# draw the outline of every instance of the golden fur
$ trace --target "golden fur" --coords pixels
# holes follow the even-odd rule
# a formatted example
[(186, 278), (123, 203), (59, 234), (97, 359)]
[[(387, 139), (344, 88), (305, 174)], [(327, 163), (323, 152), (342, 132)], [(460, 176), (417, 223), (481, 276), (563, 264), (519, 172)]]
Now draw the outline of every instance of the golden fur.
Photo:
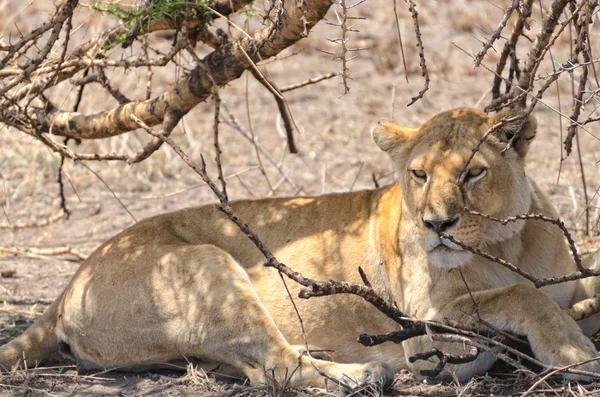
[[(388, 153), (398, 169), (398, 183), (377, 190), (309, 197), (263, 199), (231, 203), (236, 213), (252, 227), (280, 261), (311, 278), (361, 282), (356, 268), (362, 267), (376, 290), (406, 313), (422, 319), (449, 319), (471, 324), (476, 321), (475, 307), (458, 270), (469, 285), (481, 318), (495, 327), (527, 336), (537, 359), (547, 364), (569, 364), (596, 357), (597, 351), (575, 322), (560, 309), (598, 292), (593, 279), (536, 289), (526, 280), (498, 265), (464, 251), (452, 243), (438, 237), (436, 227), (488, 252), (509, 260), (539, 278), (562, 275), (576, 270), (558, 227), (539, 221), (520, 222), (506, 227), (462, 212), (465, 206), (500, 218), (527, 212), (558, 216), (547, 198), (525, 174), (524, 160), (537, 125), (531, 117), (504, 158), (499, 153), (522, 122), (511, 122), (490, 135), (472, 161), (463, 187), (456, 183), (456, 176), (476, 143), (491, 126), (512, 114), (505, 112), (492, 117), (472, 109), (459, 109), (439, 114), (419, 128), (411, 130), (386, 121), (373, 129), (373, 138), (380, 148)], [(117, 367), (159, 363), (186, 356), (229, 365), (244, 373), (254, 383), (265, 383), (272, 374), (280, 381), (287, 375), (294, 386), (323, 385), (323, 379), (306, 356), (301, 356), (293, 345), (304, 345), (298, 321), (277, 271), (263, 267), (264, 258), (234, 224), (210, 205), (157, 216), (140, 222), (104, 243), (85, 261), (63, 293), (40, 319), (22, 335), (0, 349), (0, 365), (9, 370), (25, 355), (30, 365), (59, 351), (71, 353), (83, 367)], [(305, 326), (308, 342), (331, 352), (332, 361), (314, 360), (323, 373), (347, 383), (386, 382), (397, 369), (410, 368), (418, 377), (420, 369), (433, 368), (430, 362), (407, 363), (409, 355), (429, 349), (431, 344), (424, 336), (399, 345), (389, 344), (367, 348), (355, 342), (360, 333), (388, 333), (399, 326), (355, 296), (337, 296), (296, 301)], [(446, 368), (462, 380), (487, 370), (494, 359), (482, 354), (475, 362)], [(586, 320), (586, 332), (598, 329), (597, 319)], [(462, 345), (441, 345), (445, 350), (462, 351)], [(583, 365), (585, 370), (598, 371), (597, 363)], [(288, 281), (294, 297), (300, 288)]]

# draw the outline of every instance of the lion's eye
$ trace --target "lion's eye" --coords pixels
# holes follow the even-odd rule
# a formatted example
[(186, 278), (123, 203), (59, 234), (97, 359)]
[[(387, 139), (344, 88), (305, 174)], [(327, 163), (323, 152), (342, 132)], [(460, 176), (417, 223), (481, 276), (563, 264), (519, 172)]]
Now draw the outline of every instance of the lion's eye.
[(410, 173), (411, 177), (418, 182), (423, 183), (426, 181), (427, 181), (427, 175), (425, 171), (416, 169), (414, 169), (410, 171)]
[(474, 182), (479, 180), (484, 177), (486, 173), (486, 169), (482, 167), (474, 167), (468, 171), (465, 179), (471, 182)]

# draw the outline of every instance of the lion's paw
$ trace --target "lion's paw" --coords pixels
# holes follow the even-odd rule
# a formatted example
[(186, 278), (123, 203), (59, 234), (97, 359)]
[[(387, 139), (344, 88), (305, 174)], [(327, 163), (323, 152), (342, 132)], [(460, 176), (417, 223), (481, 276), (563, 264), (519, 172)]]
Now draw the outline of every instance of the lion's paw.
[[(562, 346), (557, 349), (556, 361), (554, 365), (559, 366), (564, 366), (592, 360), (592, 361), (575, 367), (572, 369), (596, 373), (600, 373), (600, 362), (594, 359), (598, 358), (598, 353), (589, 339), (588, 342), (582, 346)], [(563, 377), (572, 380), (578, 380), (589, 381), (592, 380), (588, 377), (576, 374), (567, 373), (563, 373)]]
[(361, 364), (340, 364), (331, 375), (337, 380), (343, 384), (352, 388), (362, 387), (370, 385), (383, 388), (389, 386), (393, 380), (394, 376), (394, 371), (392, 367), (385, 363), (375, 363)]
[[(536, 357), (545, 364), (557, 367), (567, 366), (578, 363), (586, 362), (586, 363), (573, 367), (573, 369), (596, 373), (600, 373), (600, 360), (595, 360), (599, 355), (592, 342), (580, 332), (571, 334), (563, 343), (556, 341), (551, 337), (542, 345), (533, 346)], [(567, 373), (563, 373), (563, 377), (572, 380), (579, 380), (588, 381), (592, 379), (582, 375)]]

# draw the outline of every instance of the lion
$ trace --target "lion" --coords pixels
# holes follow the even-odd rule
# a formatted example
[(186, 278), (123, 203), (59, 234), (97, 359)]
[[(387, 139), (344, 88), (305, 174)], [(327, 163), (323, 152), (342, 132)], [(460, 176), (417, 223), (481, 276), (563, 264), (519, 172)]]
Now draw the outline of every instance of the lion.
[[(559, 216), (547, 197), (525, 173), (525, 158), (538, 126), (533, 116), (507, 122), (488, 136), (470, 162), (460, 183), (456, 178), (475, 145), (493, 125), (523, 113), (519, 110), (505, 110), (492, 116), (473, 109), (461, 108), (438, 114), (418, 128), (406, 128), (391, 122), (382, 122), (371, 131), (375, 143), (389, 155), (397, 170), (397, 183), (372, 190), (307, 197), (257, 199), (231, 202), (234, 212), (247, 222), (281, 262), (312, 279), (360, 282), (358, 267), (362, 268), (376, 291), (406, 314), (425, 320), (455, 321), (469, 326), (482, 320), (496, 328), (527, 337), (536, 358), (547, 365), (566, 365), (592, 359), (599, 354), (587, 336), (600, 327), (597, 315), (579, 325), (561, 309), (598, 293), (597, 282), (592, 278), (535, 289), (528, 280), (439, 236), (443, 232), (493, 255), (509, 260), (537, 278), (559, 276), (577, 271), (560, 230), (548, 223), (533, 220), (504, 225), (465, 212), (464, 207), (500, 218), (526, 213), (542, 213), (555, 219)], [(143, 220), (104, 243), (87, 258), (59, 297), (26, 332), (0, 348), (0, 365), (7, 370), (26, 360), (29, 366), (60, 352), (73, 357), (81, 368), (118, 368), (163, 363), (182, 357), (196, 357), (205, 362), (236, 368), (254, 384), (286, 380), (292, 387), (323, 386), (326, 377), (352, 385), (389, 381), (399, 369), (409, 369), (416, 374), (435, 365), (425, 361), (410, 363), (410, 355), (429, 350), (434, 342), (424, 336), (401, 343), (364, 347), (355, 342), (359, 333), (378, 334), (399, 330), (400, 326), (357, 296), (339, 295), (294, 302), (304, 323), (305, 335), (278, 272), (263, 266), (265, 260), (246, 236), (223, 214), (210, 205), (168, 213)], [(490, 368), (495, 357), (483, 353), (472, 363), (447, 366), (441, 376), (451, 375), (463, 381)], [(331, 361), (301, 354), (305, 341), (329, 352)], [(579, 368), (600, 373), (600, 366), (594, 360)], [(460, 351), (463, 345), (443, 344), (443, 350)], [(292, 296), (297, 294), (300, 287), (288, 281)], [(512, 138), (512, 148), (501, 156), (501, 151)], [(587, 266), (598, 267), (593, 255)]]

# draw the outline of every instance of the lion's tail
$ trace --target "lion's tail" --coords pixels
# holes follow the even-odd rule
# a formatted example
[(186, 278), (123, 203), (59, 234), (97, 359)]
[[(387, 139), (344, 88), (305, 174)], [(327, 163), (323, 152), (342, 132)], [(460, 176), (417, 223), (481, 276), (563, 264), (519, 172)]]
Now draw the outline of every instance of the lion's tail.
[(54, 302), (39, 319), (21, 335), (7, 344), (0, 346), (0, 371), (8, 371), (15, 367), (16, 364), (27, 362), (28, 367), (33, 367), (40, 361), (59, 349), (58, 338), (56, 334), (57, 312), (57, 302)]

